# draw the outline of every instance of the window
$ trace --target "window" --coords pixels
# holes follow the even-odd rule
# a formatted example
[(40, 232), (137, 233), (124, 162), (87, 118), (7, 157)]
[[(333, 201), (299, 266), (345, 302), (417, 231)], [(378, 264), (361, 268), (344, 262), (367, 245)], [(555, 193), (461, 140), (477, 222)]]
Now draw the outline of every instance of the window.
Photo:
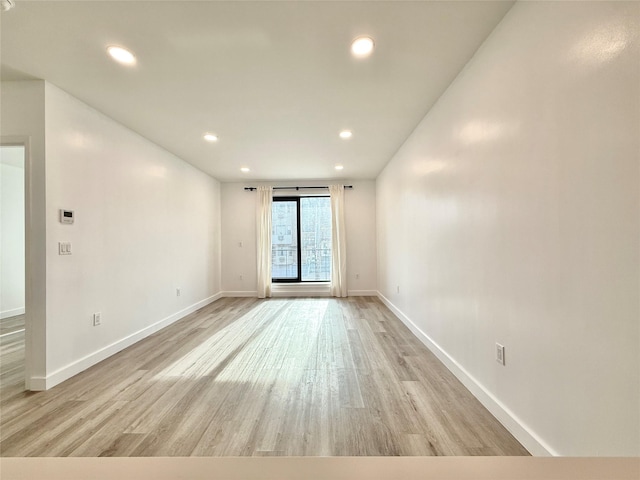
[(330, 196), (314, 196), (312, 197), (274, 197), (272, 207), (272, 282), (328, 282), (331, 278), (331, 211)]

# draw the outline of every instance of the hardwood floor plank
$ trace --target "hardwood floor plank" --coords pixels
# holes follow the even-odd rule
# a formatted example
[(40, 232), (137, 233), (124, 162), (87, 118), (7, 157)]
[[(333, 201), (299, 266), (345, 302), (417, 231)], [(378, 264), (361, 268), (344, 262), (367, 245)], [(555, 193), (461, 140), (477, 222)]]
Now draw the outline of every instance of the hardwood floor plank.
[(0, 335), (4, 336), (0, 338), (5, 338), (4, 335), (10, 333), (22, 330), (24, 330), (25, 326), (25, 314), (20, 314), (22, 315), (18, 315), (2, 319), (0, 319)]
[(227, 298), (214, 302), (46, 392), (23, 392), (24, 332), (0, 338), (0, 454), (4, 456), (284, 456), (421, 455), (527, 455), (526, 451), (505, 429), (376, 297), (355, 297), (343, 299), (323, 298), (267, 299)]
[(145, 435), (137, 434), (123, 434), (118, 437), (105, 449), (96, 456), (101, 457), (126, 457), (133, 456), (132, 453), (143, 440)]
[(26, 456), (68, 456), (79, 447), (87, 442), (95, 433), (113, 420), (124, 406), (126, 402), (107, 402), (99, 406), (87, 405), (87, 408), (78, 412), (67, 421), (46, 432), (35, 441), (30, 443)]
[(27, 425), (21, 429), (3, 439), (0, 443), (0, 451), (2, 455), (11, 456), (28, 456), (28, 452), (31, 445), (41, 437), (43, 433), (54, 431), (75, 415), (78, 409), (86, 406), (85, 402), (70, 401), (66, 401), (51, 411), (44, 413), (40, 411), (34, 419), (30, 419)]

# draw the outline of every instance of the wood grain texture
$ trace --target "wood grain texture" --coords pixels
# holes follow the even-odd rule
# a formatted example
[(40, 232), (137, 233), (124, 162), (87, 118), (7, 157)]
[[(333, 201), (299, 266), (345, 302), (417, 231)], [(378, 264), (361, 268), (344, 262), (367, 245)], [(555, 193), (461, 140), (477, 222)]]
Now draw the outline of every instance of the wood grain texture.
[(21, 333), (1, 338), (0, 455), (9, 456), (298, 456), (529, 455), (506, 430), (376, 297), (354, 297), (345, 299), (270, 299), (226, 298), (209, 305), (46, 392), (24, 392), (20, 366), (24, 337)]
[[(25, 315), (18, 315), (0, 320), (0, 389), (5, 385), (17, 385), (24, 386), (24, 341)], [(0, 403), (0, 416), (2, 413), (2, 406)]]

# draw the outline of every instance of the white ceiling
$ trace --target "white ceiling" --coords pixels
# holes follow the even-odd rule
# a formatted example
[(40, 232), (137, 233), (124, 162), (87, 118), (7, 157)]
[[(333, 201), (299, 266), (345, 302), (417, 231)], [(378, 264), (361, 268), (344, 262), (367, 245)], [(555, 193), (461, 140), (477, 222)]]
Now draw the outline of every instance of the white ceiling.
[[(51, 82), (221, 181), (248, 179), (374, 179), (512, 5), (512, 1), (290, 1), (286, 2), (212, 1), (18, 1), (14, 9), (0, 16), (2, 79), (40, 78)], [(372, 57), (356, 60), (349, 53), (350, 41), (360, 35), (372, 35), (377, 45)], [(106, 55), (107, 44), (126, 45), (139, 59), (135, 67), (121, 67)], [(220, 136), (219, 142), (211, 145), (201, 138), (207, 130)], [(338, 138), (341, 128), (354, 131), (350, 141)], [(344, 164), (343, 173), (333, 170), (336, 163)], [(240, 173), (241, 165), (252, 168), (249, 174)]]

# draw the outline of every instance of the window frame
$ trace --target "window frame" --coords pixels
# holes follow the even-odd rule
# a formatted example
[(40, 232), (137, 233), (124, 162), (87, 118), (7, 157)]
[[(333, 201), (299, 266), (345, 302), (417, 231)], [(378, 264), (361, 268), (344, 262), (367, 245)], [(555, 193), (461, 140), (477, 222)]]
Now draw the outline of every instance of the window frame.
[[(272, 283), (283, 283), (288, 284), (317, 283), (330, 284), (331, 280), (302, 280), (302, 265), (301, 218), (301, 209), (300, 200), (303, 198), (317, 198), (319, 197), (330, 198), (330, 195), (306, 195), (292, 196), (272, 196), (272, 202), (284, 202), (288, 201), (296, 203), (296, 218), (297, 226), (296, 230), (297, 238), (297, 265), (298, 267), (297, 278), (287, 278), (279, 279), (273, 278), (273, 271), (271, 279)], [(273, 252), (273, 238), (272, 241), (272, 245), (271, 252)], [(273, 253), (272, 255), (271, 261), (273, 265)]]

